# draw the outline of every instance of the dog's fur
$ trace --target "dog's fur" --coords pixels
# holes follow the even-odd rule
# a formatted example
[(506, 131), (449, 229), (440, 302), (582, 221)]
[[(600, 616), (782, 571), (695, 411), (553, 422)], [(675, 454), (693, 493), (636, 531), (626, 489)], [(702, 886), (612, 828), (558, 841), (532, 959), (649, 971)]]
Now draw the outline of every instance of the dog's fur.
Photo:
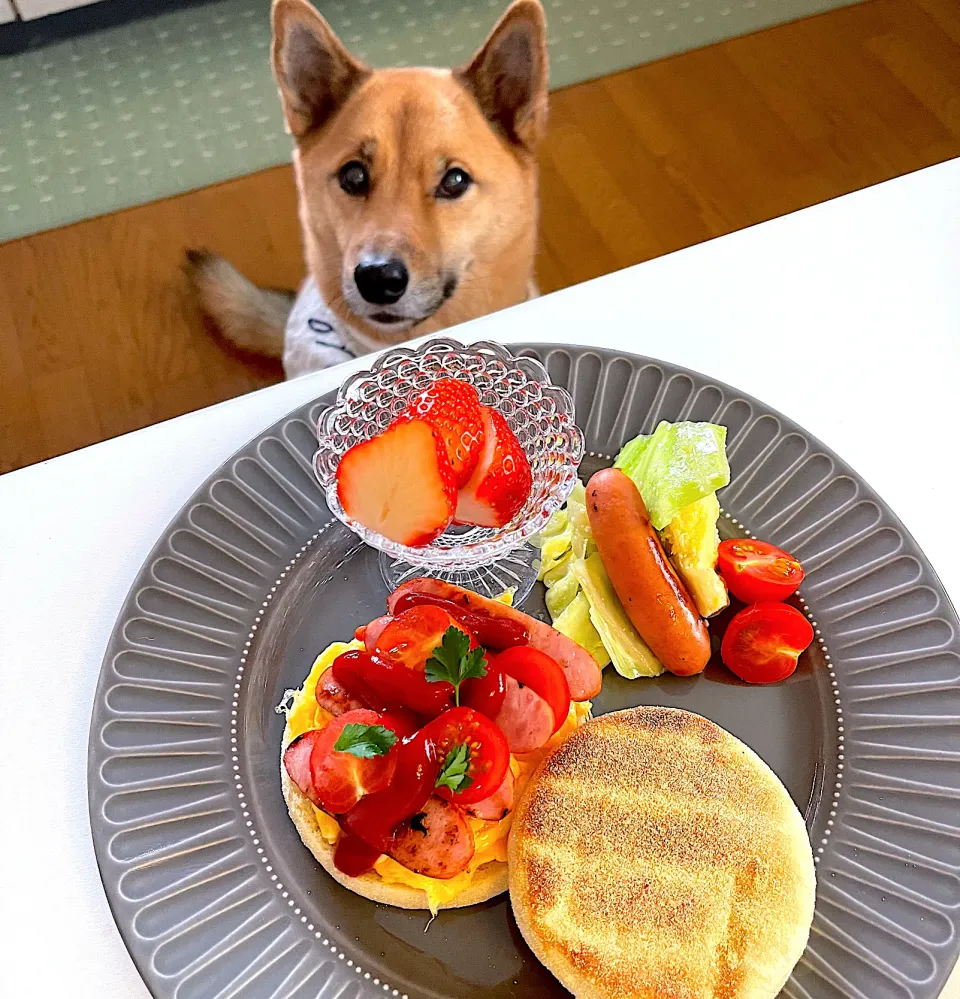
[[(447, 327), (525, 300), (534, 276), (538, 206), (536, 150), (545, 130), (547, 106), (547, 63), (544, 14), (539, 0), (515, 0), (470, 62), (457, 70), (407, 69), (371, 70), (353, 57), (307, 0), (273, 0), (273, 65), (287, 126), (295, 141), (294, 164), (306, 261), (324, 301), (367, 351)], [(243, 349), (279, 357), (293, 294), (256, 288), (222, 258), (206, 251), (189, 251), (186, 268), (204, 312), (230, 341)], [(394, 257), (405, 261), (410, 283), (402, 298), (387, 307), (369, 304), (360, 294), (353, 274), (359, 262)], [(347, 194), (341, 187), (338, 172), (350, 161), (362, 162), (370, 178), (366, 195)], [(462, 196), (453, 201), (436, 196), (437, 186), (449, 168), (461, 168), (474, 180)]]

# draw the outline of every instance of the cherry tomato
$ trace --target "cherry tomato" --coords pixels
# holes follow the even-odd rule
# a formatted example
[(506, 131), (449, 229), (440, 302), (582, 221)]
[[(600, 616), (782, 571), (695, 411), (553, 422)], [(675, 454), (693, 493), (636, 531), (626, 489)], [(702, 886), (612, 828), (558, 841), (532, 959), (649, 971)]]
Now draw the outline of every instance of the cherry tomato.
[[(376, 651), (403, 664), (411, 669), (422, 670), (435, 649), (440, 646), (444, 634), (451, 626), (465, 630), (450, 614), (439, 608), (431, 606), (418, 606), (409, 609), (398, 615), (383, 629), (376, 641)], [(472, 635), (472, 647), (477, 644)]]
[(513, 678), (521, 685), (529, 687), (547, 702), (553, 712), (555, 721), (553, 732), (557, 732), (567, 719), (571, 701), (569, 687), (564, 672), (555, 660), (547, 654), (528, 646), (518, 646), (501, 652), (493, 661), (494, 668)]
[(791, 555), (766, 542), (749, 539), (729, 539), (721, 542), (719, 547), (718, 568), (731, 593), (740, 600), (747, 604), (762, 601), (782, 601), (794, 593), (804, 578), (804, 572), (800, 562)]
[(487, 659), (486, 674), (480, 678), (470, 678), (464, 681), (460, 688), (460, 700), (462, 705), (472, 708), (492, 720), (496, 719), (503, 705), (506, 695), (506, 683), (504, 673), (495, 666), (493, 661)]
[(424, 727), (422, 733), (434, 742), (441, 771), (451, 751), (464, 744), (469, 747), (469, 760), (467, 775), (470, 779), (469, 785), (459, 792), (445, 786), (434, 789), (437, 795), (457, 804), (467, 805), (481, 801), (496, 791), (503, 781), (509, 764), (510, 752), (506, 739), (498, 727), (489, 719), (471, 708), (458, 707), (449, 710)]
[(413, 607), (426, 605), (438, 607), (446, 611), (476, 637), (478, 642), (486, 648), (499, 650), (527, 644), (528, 636), (525, 628), (521, 622), (504, 618), (491, 617), (459, 606), (452, 601), (432, 594), (412, 592), (404, 595), (397, 600), (394, 610), (397, 614)]
[(795, 671), (799, 655), (813, 642), (814, 632), (812, 626), (800, 611), (790, 605), (766, 600), (750, 605), (738, 612), (728, 625), (721, 644), (721, 657), (725, 665), (742, 680), (751, 683), (775, 683), (788, 677)]
[(395, 749), (397, 764), (394, 778), (390, 785), (380, 792), (366, 796), (341, 818), (340, 823), (344, 832), (360, 838), (379, 854), (387, 852), (395, 826), (419, 811), (434, 792), (440, 765), (437, 748), (433, 740), (422, 729)]
[(368, 709), (356, 709), (334, 718), (320, 733), (314, 743), (310, 759), (310, 771), (316, 802), (322, 809), (332, 814), (347, 812), (365, 795), (380, 791), (389, 785), (394, 775), (399, 755), (392, 751), (385, 754), (368, 758), (361, 758), (349, 752), (335, 751), (334, 745), (347, 724), (384, 725), (382, 715)]
[(381, 724), (395, 732), (401, 741), (410, 737), (416, 733), (422, 725), (421, 719), (410, 709), (403, 707), (390, 707), (379, 712), (381, 717)]
[(429, 718), (435, 717), (453, 702), (453, 685), (444, 681), (429, 682), (421, 669), (412, 669), (384, 654), (371, 653), (363, 650), (349, 650), (336, 658), (332, 665), (333, 676), (350, 694), (377, 709), (385, 708), (404, 707)]

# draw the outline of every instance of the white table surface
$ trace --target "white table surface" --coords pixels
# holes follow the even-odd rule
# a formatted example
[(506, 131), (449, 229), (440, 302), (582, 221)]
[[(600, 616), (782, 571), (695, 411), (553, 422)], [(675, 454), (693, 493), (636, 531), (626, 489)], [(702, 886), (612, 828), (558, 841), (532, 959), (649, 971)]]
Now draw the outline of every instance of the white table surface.
[[(960, 159), (580, 285), (459, 328), (459, 337), (582, 343), (644, 353), (708, 373), (762, 399), (798, 421), (848, 460), (888, 501), (923, 547), (956, 603), (960, 603), (960, 532), (957, 528), (960, 341)], [(86, 756), (89, 717), (103, 651), (127, 590), (158, 535), (205, 478), (238, 447), (296, 406), (327, 391), (356, 365), (348, 365), (271, 388), (0, 477), (0, 850), (0, 995), (14, 999), (49, 999), (68, 990), (71, 999), (145, 999), (147, 994), (114, 926), (97, 873), (87, 817)], [(955, 974), (942, 999), (960, 999), (960, 974)]]

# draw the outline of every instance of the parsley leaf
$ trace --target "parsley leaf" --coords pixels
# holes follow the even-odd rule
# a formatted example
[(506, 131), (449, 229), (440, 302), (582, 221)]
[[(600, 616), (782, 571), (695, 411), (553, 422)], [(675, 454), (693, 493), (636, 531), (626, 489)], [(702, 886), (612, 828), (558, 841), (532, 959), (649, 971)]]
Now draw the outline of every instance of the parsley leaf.
[(445, 681), (452, 684), (455, 692), (455, 703), (459, 707), (459, 690), (461, 682), (470, 678), (481, 678), (486, 675), (486, 660), (484, 650), (480, 647), (470, 650), (470, 637), (460, 629), (450, 626), (443, 635), (441, 646), (435, 648), (425, 667), (425, 678), (431, 682)]
[(470, 749), (466, 743), (455, 747), (448, 752), (439, 776), (436, 782), (436, 787), (446, 786), (456, 793), (467, 789), (472, 783), (472, 779), (467, 773), (470, 763)]
[(370, 758), (384, 755), (397, 743), (397, 734), (383, 725), (370, 725), (355, 723), (347, 723), (333, 746), (334, 751), (348, 753), (360, 758)]

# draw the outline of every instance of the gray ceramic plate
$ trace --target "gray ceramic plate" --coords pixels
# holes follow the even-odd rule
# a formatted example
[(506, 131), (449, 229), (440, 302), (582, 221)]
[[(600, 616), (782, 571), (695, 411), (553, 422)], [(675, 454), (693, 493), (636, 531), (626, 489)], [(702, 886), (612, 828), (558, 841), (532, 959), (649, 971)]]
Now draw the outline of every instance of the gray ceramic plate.
[[(315, 419), (326, 398), (293, 413), (242, 449), (204, 484), (160, 539), (129, 595), (105, 656), (92, 721), (89, 751), (89, 791), (92, 829), (103, 881), (120, 931), (148, 986), (158, 999), (327, 999), (378, 995), (448, 997), (546, 997), (565, 994), (526, 949), (512, 921), (506, 896), (474, 908), (443, 913), (427, 928), (427, 916), (373, 904), (341, 888), (316, 865), (288, 820), (279, 790), (278, 749), (283, 723), (274, 710), (285, 688), (300, 685), (317, 651), (382, 611), (385, 595), (375, 556), (329, 516), (310, 469)], [(707, 715), (751, 745), (774, 767), (804, 812), (818, 864), (818, 903), (809, 948), (783, 993), (793, 999), (935, 999), (956, 956), (960, 906), (960, 647), (957, 618), (930, 565), (897, 519), (851, 468), (794, 424), (735, 390), (670, 365), (591, 349), (540, 347), (522, 350), (544, 360), (554, 381), (571, 389), (590, 452), (583, 473), (606, 462), (625, 440), (665, 419), (710, 419), (727, 425), (733, 479), (721, 501), (742, 528), (790, 549), (808, 568), (802, 597), (821, 637), (789, 682), (768, 688), (742, 686), (718, 666), (698, 678), (622, 681), (608, 670), (596, 712), (649, 702), (680, 706)], [(536, 590), (527, 609), (543, 613)]]

